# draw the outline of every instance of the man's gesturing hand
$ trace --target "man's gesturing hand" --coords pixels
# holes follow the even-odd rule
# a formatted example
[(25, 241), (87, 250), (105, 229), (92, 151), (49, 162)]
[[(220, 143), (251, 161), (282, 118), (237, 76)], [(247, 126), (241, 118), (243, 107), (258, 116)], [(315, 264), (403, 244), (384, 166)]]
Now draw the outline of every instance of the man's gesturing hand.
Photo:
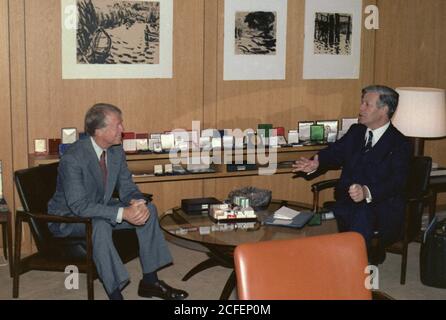
[(309, 173), (315, 171), (319, 166), (318, 154), (317, 156), (316, 154), (312, 160), (302, 157), (293, 164), (293, 172), (297, 172), (301, 171), (307, 173)]

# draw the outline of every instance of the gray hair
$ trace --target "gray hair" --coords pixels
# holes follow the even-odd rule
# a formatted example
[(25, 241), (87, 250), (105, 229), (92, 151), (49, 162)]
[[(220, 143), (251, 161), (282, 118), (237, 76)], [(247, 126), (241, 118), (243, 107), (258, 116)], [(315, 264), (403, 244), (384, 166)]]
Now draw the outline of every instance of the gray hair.
[(362, 99), (366, 93), (379, 93), (379, 98), (377, 102), (377, 106), (381, 108), (387, 105), (388, 109), (388, 116), (390, 120), (396, 110), (398, 105), (399, 95), (396, 91), (389, 87), (380, 85), (372, 85), (366, 87), (362, 89)]
[(107, 114), (111, 113), (115, 113), (121, 116), (122, 114), (121, 110), (117, 107), (113, 105), (105, 103), (97, 103), (90, 108), (87, 112), (85, 116), (84, 128), (85, 132), (91, 136), (95, 136), (95, 130), (103, 128), (107, 125), (105, 121)]

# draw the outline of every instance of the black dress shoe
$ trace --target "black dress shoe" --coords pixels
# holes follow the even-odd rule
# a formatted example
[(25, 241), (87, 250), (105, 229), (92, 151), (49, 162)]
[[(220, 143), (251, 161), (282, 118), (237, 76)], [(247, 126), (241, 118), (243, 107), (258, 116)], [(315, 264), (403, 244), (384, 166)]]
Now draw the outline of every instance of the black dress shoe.
[(188, 297), (188, 293), (185, 291), (177, 289), (171, 287), (163, 281), (159, 281), (153, 284), (146, 283), (141, 280), (139, 284), (138, 291), (138, 296), (149, 298), (154, 297), (158, 297), (167, 300), (182, 300)]

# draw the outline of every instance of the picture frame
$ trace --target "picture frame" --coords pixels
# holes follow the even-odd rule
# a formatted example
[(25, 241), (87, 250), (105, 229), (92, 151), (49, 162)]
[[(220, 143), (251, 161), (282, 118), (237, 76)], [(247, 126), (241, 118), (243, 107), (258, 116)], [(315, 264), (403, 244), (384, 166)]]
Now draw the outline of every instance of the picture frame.
[(295, 144), (299, 144), (299, 135), (298, 130), (293, 129), (288, 131), (288, 143), (292, 145)]
[(169, 132), (170, 133), (165, 133), (160, 135), (161, 148), (164, 150), (169, 150), (174, 148), (175, 144), (175, 137), (173, 133)]
[(133, 153), (137, 152), (137, 143), (136, 136), (135, 132), (122, 132), (122, 144), (123, 150), (127, 153)]
[(223, 80), (285, 80), (286, 68), (286, 42), (287, 20), (287, 0), (246, 0), (242, 1), (236, 0), (224, 0), (224, 53)]
[(324, 140), (327, 142), (335, 142), (338, 134), (338, 129), (339, 121), (337, 120), (318, 120), (317, 119), (316, 124), (323, 125), (324, 127)]
[(41, 138), (39, 139), (34, 139), (34, 153), (38, 155), (48, 154), (48, 152), (47, 139)]
[(303, 142), (308, 141), (310, 141), (310, 133), (311, 135), (310, 129), (311, 125), (315, 124), (314, 123), (314, 121), (299, 121), (298, 124), (298, 128), (299, 140)]
[(358, 0), (305, 0), (304, 52), (303, 71), (303, 79), (358, 79), (360, 70), (361, 46), (362, 12), (362, 1)]
[(123, 0), (93, 0), (85, 5), (82, 1), (72, 0), (61, 0), (62, 70), (62, 79), (121, 79), (144, 78), (173, 78), (173, 0), (138, 0), (138, 7), (129, 6), (129, 1)]
[(61, 131), (61, 144), (70, 144), (76, 142), (78, 138), (77, 135), (77, 128), (73, 128), (62, 128)]
[(141, 152), (147, 151), (149, 150), (148, 139), (148, 133), (137, 133), (135, 134), (136, 142), (136, 147), (137, 151), (143, 151)]

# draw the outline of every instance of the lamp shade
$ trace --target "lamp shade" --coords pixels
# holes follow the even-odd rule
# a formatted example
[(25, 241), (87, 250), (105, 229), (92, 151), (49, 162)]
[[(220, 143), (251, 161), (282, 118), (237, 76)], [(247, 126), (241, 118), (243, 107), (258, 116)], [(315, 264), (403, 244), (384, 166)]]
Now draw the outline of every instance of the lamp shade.
[(445, 89), (413, 87), (402, 87), (394, 89), (399, 93), (399, 103), (396, 111), (392, 119), (393, 125), (406, 136), (428, 138), (441, 137), (446, 136), (446, 116), (445, 93)]

